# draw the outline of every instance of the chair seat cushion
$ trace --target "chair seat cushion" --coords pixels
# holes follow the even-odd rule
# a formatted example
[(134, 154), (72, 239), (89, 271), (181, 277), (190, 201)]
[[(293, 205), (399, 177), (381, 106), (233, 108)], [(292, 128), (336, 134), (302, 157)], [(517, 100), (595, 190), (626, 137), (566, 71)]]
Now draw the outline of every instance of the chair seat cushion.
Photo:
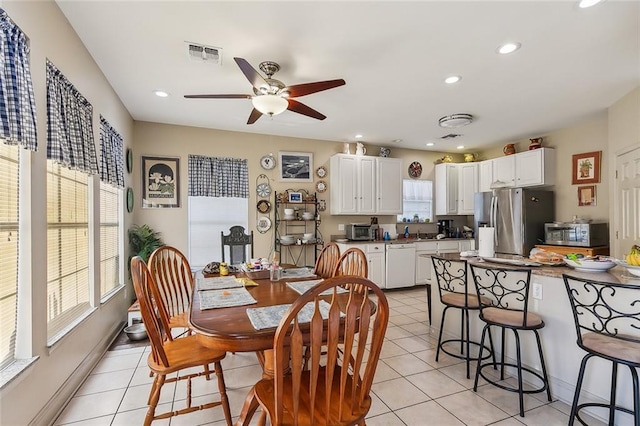
[[(603, 334), (591, 332), (583, 335), (582, 340), (583, 346), (589, 350), (609, 357), (634, 363), (640, 364), (640, 343), (623, 340)], [(621, 333), (620, 337), (632, 338), (638, 340), (637, 336), (622, 335)]]
[[(442, 303), (451, 306), (463, 308), (465, 307), (465, 293), (460, 293), (451, 292), (442, 294), (441, 299)], [(477, 295), (471, 294), (467, 294), (467, 307), (472, 308), (479, 308), (478, 298)], [(488, 299), (481, 297), (482, 301), (486, 304), (490, 303)]]
[(164, 366), (161, 360), (154, 360), (154, 352), (150, 353), (148, 359), (148, 364), (151, 370), (157, 373), (166, 374), (186, 368), (211, 364), (221, 360), (225, 357), (226, 353), (222, 351), (205, 347), (198, 342), (196, 335), (192, 335), (175, 339), (171, 341), (164, 342), (163, 348), (169, 363), (169, 367)]
[(482, 317), (485, 321), (499, 325), (503, 325), (513, 327), (534, 328), (544, 325), (542, 318), (537, 314), (530, 312), (527, 313), (527, 325), (524, 324), (523, 311), (515, 310), (511, 310), (493, 307), (487, 307), (482, 309), (481, 313)]
[[(314, 419), (310, 419), (309, 390), (310, 375), (308, 371), (303, 372), (300, 393), (301, 397), (297, 422), (301, 425), (321, 425), (356, 424), (365, 417), (371, 406), (371, 397), (367, 396), (360, 407), (352, 407), (351, 403), (352, 399), (349, 391), (341, 400), (338, 390), (340, 373), (339, 367), (334, 373), (332, 391), (330, 397), (330, 404), (329, 421), (324, 423), (327, 416), (326, 409), (325, 376), (326, 370), (322, 367), (319, 371), (318, 385), (316, 389), (316, 400), (314, 414)], [(255, 385), (255, 395), (259, 402), (266, 410), (269, 415), (275, 415), (274, 379), (263, 379)], [(292, 385), (290, 376), (284, 378), (283, 412), (284, 418), (280, 425), (293, 425)], [(338, 419), (339, 406), (342, 405), (342, 420)], [(347, 384), (346, 389), (351, 389), (351, 385)]]

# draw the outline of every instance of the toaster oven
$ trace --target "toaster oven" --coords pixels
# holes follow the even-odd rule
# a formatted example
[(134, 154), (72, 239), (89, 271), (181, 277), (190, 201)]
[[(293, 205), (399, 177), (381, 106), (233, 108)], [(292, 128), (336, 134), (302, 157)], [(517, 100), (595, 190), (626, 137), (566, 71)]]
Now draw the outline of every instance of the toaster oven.
[(600, 222), (598, 223), (545, 223), (545, 243), (552, 245), (560, 245), (586, 247), (592, 247), (608, 245), (609, 236), (607, 223)]
[(345, 226), (346, 235), (346, 239), (354, 241), (371, 241), (376, 239), (376, 231), (378, 227), (377, 225), (365, 224), (349, 224)]

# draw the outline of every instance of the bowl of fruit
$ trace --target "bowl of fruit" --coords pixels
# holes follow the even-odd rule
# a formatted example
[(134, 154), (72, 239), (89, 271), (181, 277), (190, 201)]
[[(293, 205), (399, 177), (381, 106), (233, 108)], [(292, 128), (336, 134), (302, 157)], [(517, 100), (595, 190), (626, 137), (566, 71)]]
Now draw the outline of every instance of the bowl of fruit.
[(631, 249), (630, 253), (625, 256), (625, 260), (618, 260), (617, 263), (626, 268), (629, 273), (635, 276), (640, 277), (640, 245), (634, 245)]
[(565, 256), (564, 260), (567, 265), (578, 271), (585, 272), (604, 272), (614, 267), (616, 263), (612, 258), (605, 256), (585, 256), (581, 254), (570, 253)]

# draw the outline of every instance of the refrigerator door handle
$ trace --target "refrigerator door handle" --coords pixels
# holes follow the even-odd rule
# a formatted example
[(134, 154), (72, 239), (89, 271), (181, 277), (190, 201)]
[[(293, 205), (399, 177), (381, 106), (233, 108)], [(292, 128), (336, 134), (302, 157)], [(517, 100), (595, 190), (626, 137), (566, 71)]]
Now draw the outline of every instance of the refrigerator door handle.
[(494, 241), (497, 246), (498, 241), (497, 230), (497, 214), (498, 202), (497, 198), (494, 194), (492, 197), (491, 210), (491, 225), (494, 229)]

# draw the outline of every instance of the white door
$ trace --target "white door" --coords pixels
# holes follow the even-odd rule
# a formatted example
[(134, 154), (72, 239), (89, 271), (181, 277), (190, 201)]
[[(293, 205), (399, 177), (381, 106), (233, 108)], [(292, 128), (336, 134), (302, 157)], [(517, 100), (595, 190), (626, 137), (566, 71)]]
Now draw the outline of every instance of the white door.
[(616, 232), (615, 239), (614, 256), (620, 259), (624, 259), (624, 255), (628, 253), (632, 245), (636, 244), (640, 245), (640, 146), (636, 146), (631, 150), (616, 157), (616, 174), (617, 178), (615, 182), (615, 205), (620, 206), (617, 208), (614, 207)]

